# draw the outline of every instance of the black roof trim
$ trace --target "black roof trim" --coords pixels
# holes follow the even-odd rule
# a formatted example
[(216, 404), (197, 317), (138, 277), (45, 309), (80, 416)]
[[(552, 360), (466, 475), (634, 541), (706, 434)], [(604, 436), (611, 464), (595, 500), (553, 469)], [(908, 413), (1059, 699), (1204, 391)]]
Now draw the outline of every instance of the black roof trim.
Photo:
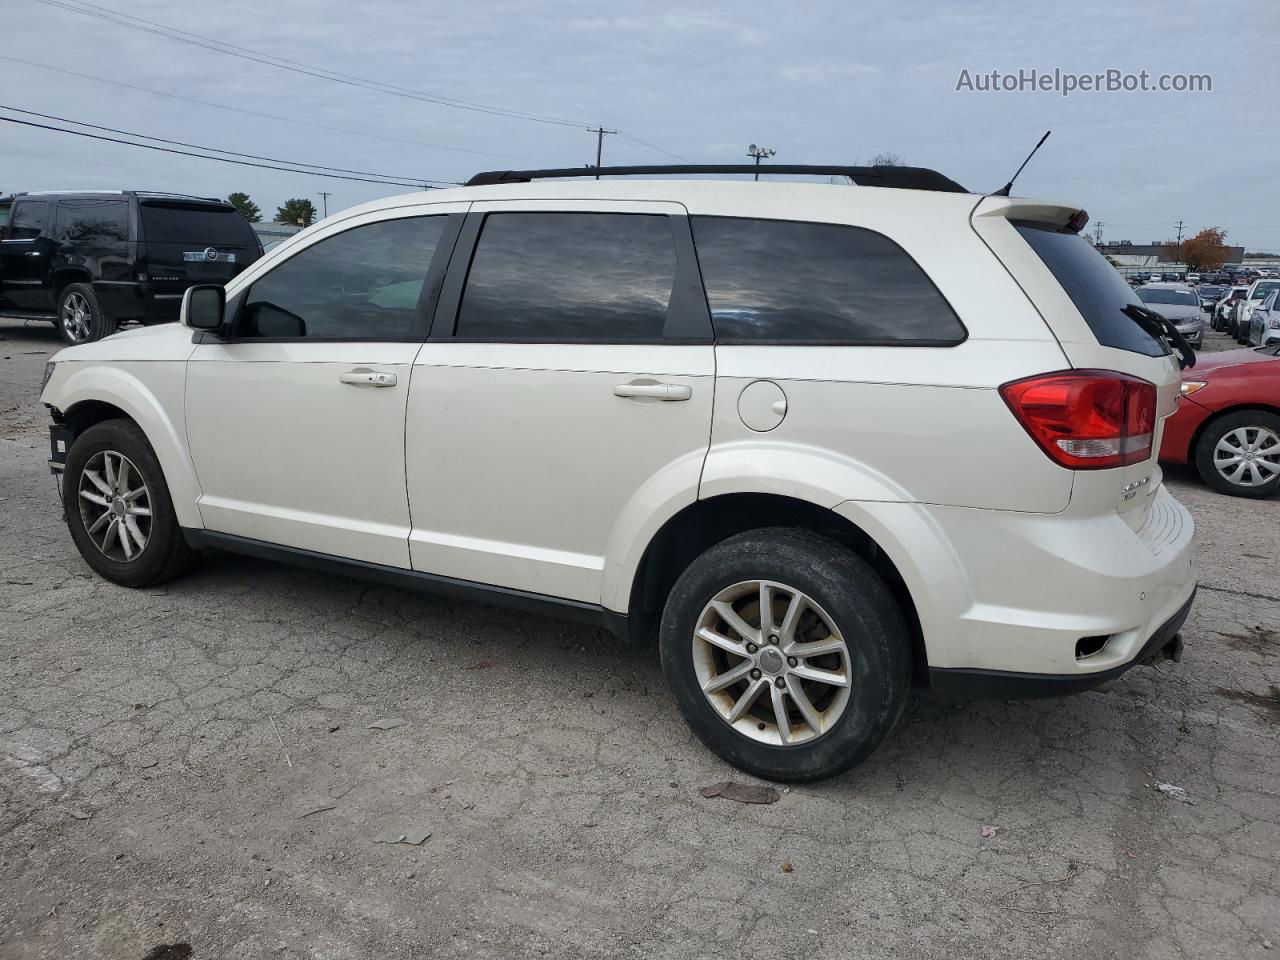
[(861, 186), (870, 186), (958, 193), (969, 193), (964, 187), (935, 170), (920, 167), (898, 166), (871, 166), (775, 164), (688, 164), (684, 165), (654, 165), (583, 167), (556, 169), (488, 171), (475, 174), (465, 185), (474, 186), (529, 182), (533, 180), (561, 178), (581, 178), (601, 176), (661, 175), (769, 174), (792, 175), (845, 176)]

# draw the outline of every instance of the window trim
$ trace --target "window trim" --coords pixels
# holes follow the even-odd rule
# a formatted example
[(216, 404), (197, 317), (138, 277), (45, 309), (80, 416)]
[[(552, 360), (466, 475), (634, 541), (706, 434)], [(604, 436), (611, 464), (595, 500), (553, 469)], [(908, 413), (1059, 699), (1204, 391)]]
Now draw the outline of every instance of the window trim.
[[(800, 340), (796, 339), (771, 339), (716, 337), (715, 344), (727, 346), (826, 347), (832, 346), (918, 348), (951, 348), (959, 346), (969, 339), (970, 333), (959, 313), (929, 273), (911, 253), (889, 235), (869, 227), (851, 223), (759, 216), (731, 216), (692, 213), (688, 218), (696, 253), (696, 236), (695, 219), (771, 222), (860, 230), (886, 240), (920, 271), (920, 273), (954, 317), (961, 334), (958, 339), (938, 339), (845, 338)], [(699, 261), (699, 274), (703, 284), (704, 298), (708, 305), (708, 317), (714, 328), (714, 321), (711, 312)]]
[[(695, 254), (687, 215), (666, 210), (658, 211), (575, 208), (556, 209), (487, 209), (468, 213), (439, 303), (428, 340), (434, 342), (521, 344), (610, 345), (652, 346), (667, 345), (709, 345), (714, 343), (708, 309)], [(463, 297), (485, 220), (488, 216), (522, 213), (559, 215), (658, 216), (666, 218), (671, 231), (676, 263), (668, 309), (662, 336), (656, 338), (552, 337), (474, 337), (456, 335)]]
[[(344, 229), (326, 234), (292, 252), (279, 263), (260, 273), (233, 296), (227, 313), (232, 317), (220, 342), (232, 344), (277, 343), (389, 343), (398, 342), (421, 343), (426, 339), (439, 298), (448, 266), (466, 214), (459, 212), (438, 212), (386, 217), (354, 224)], [(247, 337), (238, 335), (253, 288), (276, 270), (323, 243), (352, 231), (385, 223), (441, 216), (445, 221), (440, 237), (424, 275), (422, 290), (415, 308), (415, 317), (408, 334), (396, 337)]]

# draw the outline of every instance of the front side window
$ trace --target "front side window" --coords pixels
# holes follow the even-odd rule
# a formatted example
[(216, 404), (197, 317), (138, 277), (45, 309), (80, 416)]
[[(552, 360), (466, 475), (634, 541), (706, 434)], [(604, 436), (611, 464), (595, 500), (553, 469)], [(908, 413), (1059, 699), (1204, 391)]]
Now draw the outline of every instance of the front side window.
[(692, 219), (695, 244), (717, 340), (801, 343), (912, 343), (947, 346), (961, 342), (967, 336), (962, 323), (929, 278), (902, 248), (884, 235), (859, 227), (815, 223), (697, 216)]
[(513, 213), (490, 213), (484, 220), (466, 282), (454, 335), (473, 339), (633, 341), (662, 338), (676, 274), (676, 255), (669, 218), (664, 215), (593, 213)]
[(58, 205), (55, 220), (55, 239), (67, 243), (115, 243), (127, 241), (129, 237), (129, 204), (127, 200), (116, 200), (85, 199), (81, 200), (63, 200)]
[(45, 225), (47, 205), (45, 201), (29, 201), (19, 200), (14, 205), (9, 235), (10, 239), (32, 239), (40, 236)]
[(248, 291), (235, 335), (240, 338), (294, 338), (360, 340), (388, 340), (411, 339), (425, 331), (426, 324), (418, 306), (427, 272), (447, 218), (439, 215), (376, 222), (342, 232), (305, 248), (258, 279)]

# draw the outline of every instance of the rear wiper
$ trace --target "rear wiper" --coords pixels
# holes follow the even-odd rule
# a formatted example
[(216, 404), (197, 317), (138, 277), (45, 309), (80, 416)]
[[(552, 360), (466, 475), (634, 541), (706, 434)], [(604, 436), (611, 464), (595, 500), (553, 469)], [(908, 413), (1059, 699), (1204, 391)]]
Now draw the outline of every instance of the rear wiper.
[(1185, 369), (1196, 365), (1196, 357), (1194, 351), (1173, 323), (1157, 312), (1136, 304), (1126, 304), (1122, 309), (1126, 316), (1130, 317), (1150, 335), (1157, 340), (1164, 340), (1178, 352), (1180, 368)]

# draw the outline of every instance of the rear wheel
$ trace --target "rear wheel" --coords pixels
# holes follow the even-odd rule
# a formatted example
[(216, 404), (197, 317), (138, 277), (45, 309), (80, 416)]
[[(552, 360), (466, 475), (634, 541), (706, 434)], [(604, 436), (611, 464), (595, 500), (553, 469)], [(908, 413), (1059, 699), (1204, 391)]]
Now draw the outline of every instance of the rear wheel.
[(69, 451), (63, 478), (63, 499), (68, 526), (81, 556), (100, 576), (124, 586), (143, 587), (159, 584), (176, 576), (187, 568), (193, 556), (182, 535), (160, 466), (142, 431), (129, 420), (117, 419), (96, 424), (77, 437)]
[(1263, 410), (1245, 410), (1226, 415), (1209, 424), (1197, 442), (1195, 459), (1198, 471), (1205, 482), (1222, 492), (1241, 497), (1260, 498), (1272, 495), (1280, 488), (1280, 416)]
[(774, 527), (737, 535), (707, 550), (684, 571), (671, 592), (663, 613), (660, 636), (662, 666), (675, 700), (697, 737), (724, 760), (752, 774), (778, 781), (810, 781), (835, 775), (867, 758), (896, 724), (907, 701), (910, 675), (909, 639), (902, 615), (885, 584), (863, 560), (833, 541), (805, 531)]
[(64, 342), (73, 345), (95, 341), (115, 331), (115, 322), (104, 315), (91, 285), (84, 283), (74, 283), (67, 286), (60, 295), (57, 312), (57, 327)]

